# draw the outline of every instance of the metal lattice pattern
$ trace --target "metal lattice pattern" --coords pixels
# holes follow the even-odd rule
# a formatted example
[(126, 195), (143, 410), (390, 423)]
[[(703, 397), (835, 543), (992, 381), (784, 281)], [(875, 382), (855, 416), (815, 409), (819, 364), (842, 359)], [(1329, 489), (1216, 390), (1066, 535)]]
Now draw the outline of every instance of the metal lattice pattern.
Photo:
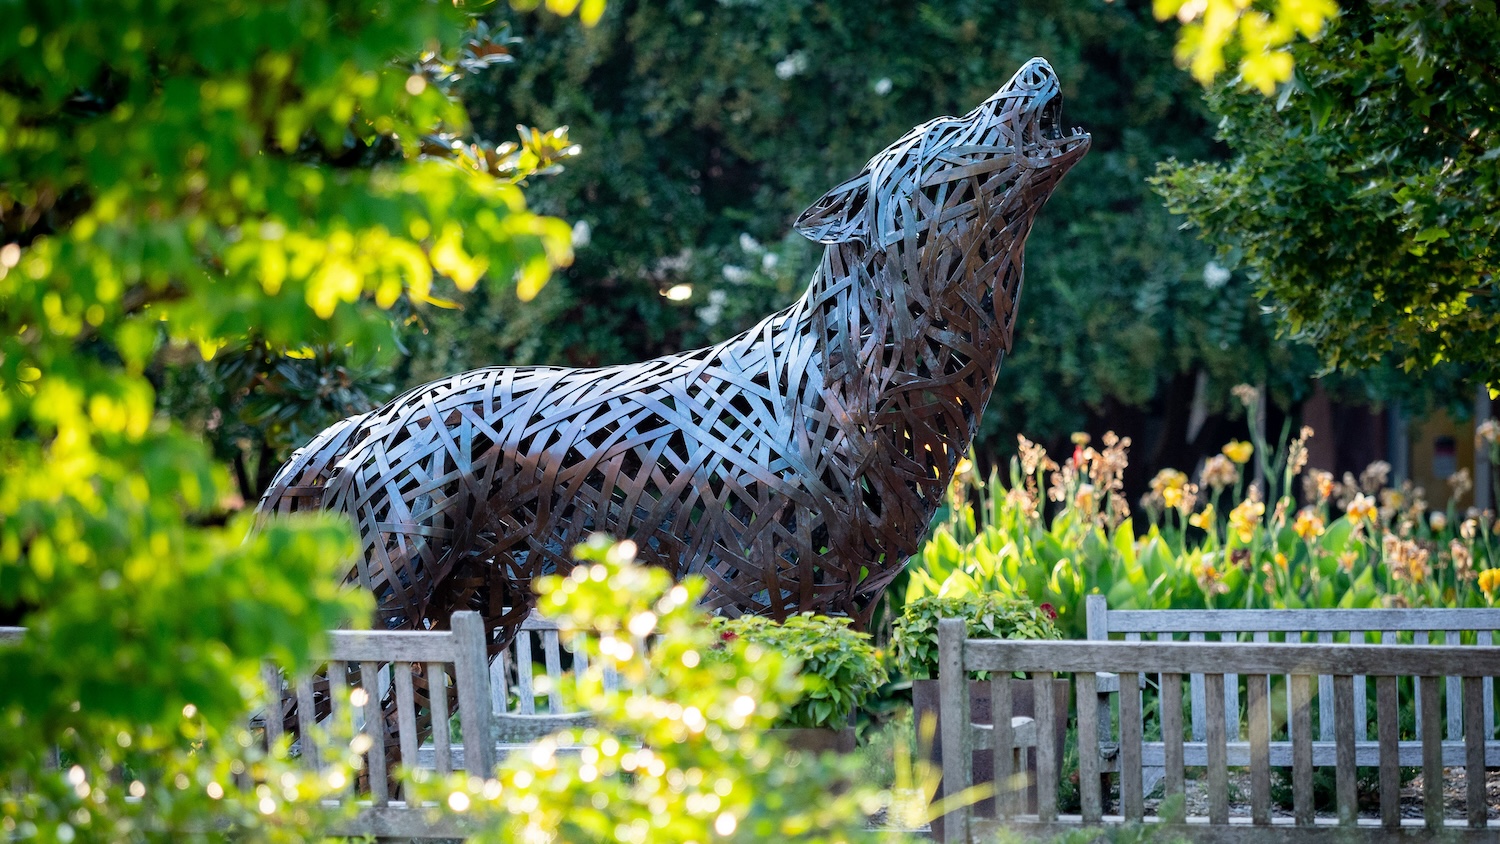
[(718, 611), (783, 616), (808, 610), (852, 616), (862, 624), (883, 589), (918, 548), (958, 460), (968, 447), (1012, 340), (1022, 280), (1022, 249), (1033, 218), (1065, 172), (1088, 150), (1088, 135), (1061, 131), (1058, 81), (1046, 62), (1036, 58), (973, 113), (922, 124), (872, 159), (858, 176), (827, 193), (796, 221), (799, 232), (828, 247), (805, 295), (796, 304), (717, 346), (623, 366), (592, 369), (494, 367), (468, 372), (412, 390), (378, 411), (341, 422), (316, 438), (281, 470), (260, 506), (265, 513), (321, 508), (348, 513), (356, 521), (365, 553), (349, 576), (377, 595), (381, 625), (394, 628), (438, 626), (456, 609), (479, 609), (499, 644), (532, 602), (531, 580), (546, 572), (570, 569), (569, 549), (595, 531), (634, 539), (644, 560), (681, 576), (697, 572), (710, 580), (707, 602)]

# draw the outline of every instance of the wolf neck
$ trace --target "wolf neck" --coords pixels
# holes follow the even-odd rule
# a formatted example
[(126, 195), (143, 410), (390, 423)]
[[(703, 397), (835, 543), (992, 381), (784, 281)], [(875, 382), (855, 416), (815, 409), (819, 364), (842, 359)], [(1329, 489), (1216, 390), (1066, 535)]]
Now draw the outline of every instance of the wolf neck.
[[(922, 528), (971, 440), (995, 383), (1017, 297), (1025, 231), (988, 232), (985, 248), (967, 250), (988, 260), (964, 262), (964, 257), (930, 249), (921, 260), (907, 260), (896, 247), (876, 252), (853, 243), (829, 245), (803, 299), (755, 332), (778, 351), (771, 356), (784, 366), (811, 360), (814, 372), (779, 372), (786, 385), (801, 384), (785, 392), (787, 400), (828, 413), (851, 471), (884, 487), (882, 498), (908, 499), (909, 517)], [(968, 276), (935, 283), (933, 278), (952, 271), (951, 265), (963, 265)], [(965, 244), (950, 243), (945, 250), (964, 250)]]

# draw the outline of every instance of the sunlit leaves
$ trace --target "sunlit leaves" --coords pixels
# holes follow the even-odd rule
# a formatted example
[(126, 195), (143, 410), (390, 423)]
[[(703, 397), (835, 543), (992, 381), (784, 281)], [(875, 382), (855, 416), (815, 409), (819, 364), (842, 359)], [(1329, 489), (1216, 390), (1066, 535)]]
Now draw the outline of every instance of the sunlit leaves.
[(604, 0), (513, 0), (512, 5), (518, 9), (529, 10), (535, 9), (544, 1), (547, 10), (563, 15), (571, 15), (576, 9), (582, 21), (587, 25), (592, 25), (597, 22), (602, 15), (605, 7)]
[[(575, 707), (591, 712), (597, 726), (538, 743), (530, 752), (512, 754), (493, 779), (457, 777), (441, 782), (418, 776), (411, 787), (426, 798), (474, 815), (479, 830), (472, 840), (534, 843), (766, 841), (845, 842), (902, 839), (866, 830), (865, 818), (879, 805), (876, 793), (855, 779), (858, 765), (853, 759), (825, 756), (822, 761), (766, 735), (779, 713), (794, 705), (805, 689), (793, 654), (747, 636), (725, 637), (697, 604), (707, 584), (695, 575), (678, 584), (663, 570), (634, 564), (634, 545), (595, 537), (576, 550), (580, 560), (569, 576), (542, 579), (538, 609), (559, 620), (563, 642), (586, 642), (588, 666)], [(618, 691), (605, 693), (602, 681), (605, 665), (619, 676)]]
[[(1238, 56), (1238, 73), (1244, 82), (1266, 95), (1273, 93), (1277, 85), (1292, 78), (1293, 59), (1287, 48), (1298, 35), (1308, 39), (1316, 38), (1327, 21), (1339, 13), (1334, 0), (1277, 0), (1273, 3), (1258, 4), (1248, 0), (1153, 0), (1153, 10), (1159, 21), (1176, 17), (1182, 24), (1175, 55), (1179, 63), (1187, 67), (1200, 83), (1208, 85)], [(1262, 5), (1271, 7), (1269, 11), (1261, 9)]]
[[(0, 42), (0, 618), (31, 629), (20, 646), (0, 649), (0, 837), (122, 841), (188, 825), (274, 839), (316, 834), (304, 809), (283, 806), (287, 792), (239, 794), (228, 776), (251, 742), (242, 730), (264, 656), (298, 667), (324, 630), (368, 616), (368, 598), (339, 588), (355, 549), (344, 521), (270, 522), (248, 540), (249, 521), (225, 518), (244, 505), (206, 447), (158, 411), (156, 390), (202, 356), (224, 356), (241, 413), (200, 420), (208, 432), (261, 421), (281, 438), (301, 433), (287, 412), (348, 408), (364, 360), (389, 359), (395, 344), (390, 309), (436, 302), (489, 279), (502, 291), (523, 276), (529, 291), (572, 258), (568, 225), (530, 213), (516, 184), (577, 151), (558, 133), (503, 168), (483, 168), (453, 151), (454, 139), (470, 131), (467, 113), (451, 89), (458, 77), (497, 64), (505, 47), (460, 5), (399, 0), (214, 3), (126, 0), (120, 3), (10, 5)], [(304, 386), (309, 366), (334, 361), (310, 388), (313, 402), (245, 400), (248, 391)], [(76, 769), (53, 771), (42, 763), (54, 745)], [(278, 357), (278, 351), (312, 349), (309, 361)], [(131, 784), (114, 774), (124, 764), (141, 778)], [(361, 385), (361, 397), (381, 392), (376, 382)]]

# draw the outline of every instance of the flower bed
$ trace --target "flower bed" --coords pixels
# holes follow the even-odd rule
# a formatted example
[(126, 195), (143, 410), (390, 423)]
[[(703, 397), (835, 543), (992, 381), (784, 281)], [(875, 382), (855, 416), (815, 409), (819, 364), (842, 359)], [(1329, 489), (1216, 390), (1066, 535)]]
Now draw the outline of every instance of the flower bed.
[[(1164, 470), (1153, 479), (1150, 492), (1133, 509), (1123, 496), (1121, 478), (1128, 463), (1129, 440), (1105, 434), (1100, 450), (1079, 434), (1072, 454), (1059, 463), (1024, 437), (1006, 483), (994, 472), (985, 480), (962, 472), (951, 491), (948, 512), (913, 567), (906, 602), (930, 595), (996, 594), (1027, 597), (1056, 606), (1059, 625), (1069, 638), (1084, 638), (1083, 597), (1102, 593), (1116, 609), (1257, 608), (1480, 607), (1500, 602), (1500, 542), (1493, 514), (1429, 509), (1423, 489), (1389, 483), (1390, 465), (1375, 462), (1357, 477), (1306, 469), (1307, 442), (1314, 432), (1305, 428), (1273, 451), (1263, 442), (1232, 442), (1198, 469), (1196, 482), (1181, 470)], [(1260, 488), (1248, 480), (1257, 463), (1266, 482)], [(1457, 492), (1471, 482), (1462, 471), (1452, 480)]]

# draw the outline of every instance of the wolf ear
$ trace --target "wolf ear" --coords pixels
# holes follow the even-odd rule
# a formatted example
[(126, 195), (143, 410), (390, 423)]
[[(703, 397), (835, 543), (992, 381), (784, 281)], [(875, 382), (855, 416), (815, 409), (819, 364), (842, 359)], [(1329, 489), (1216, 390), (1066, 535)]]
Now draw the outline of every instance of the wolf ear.
[(870, 170), (866, 169), (859, 176), (832, 189), (800, 215), (794, 226), (797, 231), (814, 242), (828, 244), (856, 241), (869, 245), (869, 204)]

